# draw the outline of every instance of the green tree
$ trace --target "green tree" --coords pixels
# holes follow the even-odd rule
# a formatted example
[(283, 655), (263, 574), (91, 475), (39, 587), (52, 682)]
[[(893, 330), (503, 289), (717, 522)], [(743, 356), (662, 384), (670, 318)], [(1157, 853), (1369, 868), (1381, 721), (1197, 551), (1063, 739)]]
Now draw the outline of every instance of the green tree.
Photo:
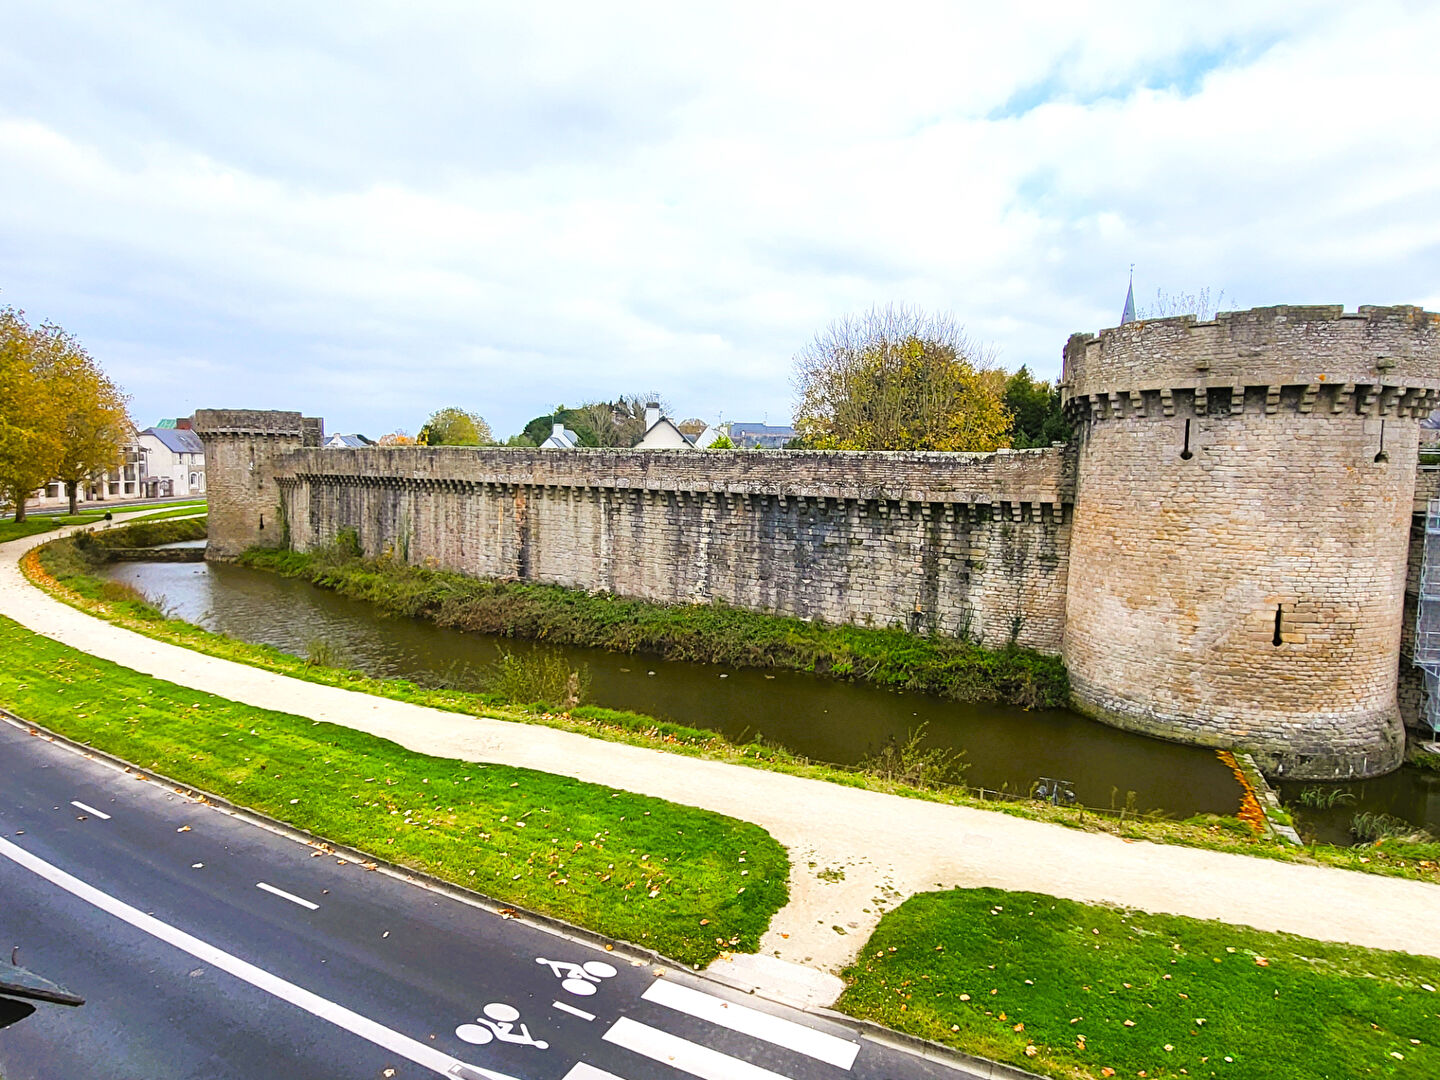
[(25, 520), (26, 502), (31, 493), (54, 478), (62, 460), (64, 427), (62, 407), (47, 383), (62, 350), (60, 328), (52, 326), (31, 327), (20, 312), (12, 308), (0, 309), (0, 501), (13, 507), (16, 522)]
[(72, 337), (61, 332), (55, 336), (56, 354), (49, 373), (47, 389), (57, 409), (61, 426), (62, 454), (53, 476), (64, 483), (69, 499), (70, 513), (77, 513), (80, 488), (88, 478), (122, 465), (124, 445), (132, 439), (134, 428), (128, 413), (126, 396)]
[(1010, 437), (1012, 446), (1020, 449), (1048, 446), (1054, 442), (1069, 441), (1070, 425), (1062, 410), (1059, 390), (1048, 382), (1035, 379), (1023, 364), (1018, 370), (1007, 378), (1004, 393), (1004, 405), (1011, 415)]
[(793, 380), (798, 397), (794, 426), (807, 445), (818, 449), (988, 451), (1009, 445), (1010, 416), (1003, 403), (1004, 374), (994, 367), (990, 350), (971, 342), (950, 315), (930, 315), (913, 308), (891, 305), (834, 321), (795, 357)]
[(732, 450), (736, 448), (735, 444), (728, 435), (722, 434), (706, 447), (707, 450)]
[(490, 445), (495, 441), (489, 425), (479, 413), (469, 412), (457, 407), (447, 407), (435, 411), (416, 436), (416, 442), (422, 445), (439, 446), (465, 446)]

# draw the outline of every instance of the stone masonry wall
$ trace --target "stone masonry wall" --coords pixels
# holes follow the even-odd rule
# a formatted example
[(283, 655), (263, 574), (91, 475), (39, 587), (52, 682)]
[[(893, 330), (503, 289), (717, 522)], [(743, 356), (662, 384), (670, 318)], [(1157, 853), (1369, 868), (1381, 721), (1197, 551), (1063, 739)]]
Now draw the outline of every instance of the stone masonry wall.
[(1369, 309), (1341, 318), (1338, 309), (1281, 309), (1234, 313), (1207, 325), (1175, 318), (1072, 338), (1066, 352), (1065, 395), (1078, 426), (1079, 452), (1064, 653), (1078, 706), (1110, 722), (1185, 742), (1250, 748), (1272, 773), (1308, 777), (1369, 775), (1393, 769), (1403, 752), (1397, 686), (1419, 422), (1440, 389), (1440, 318), (1414, 309)]
[(285, 543), (279, 487), (275, 483), (276, 457), (307, 445), (319, 446), (324, 426), (319, 419), (302, 417), (298, 412), (243, 410), (196, 410), (193, 426), (204, 443), (207, 469), (208, 530), (207, 557), (228, 559), (253, 546), (277, 547)]
[(1054, 653), (1061, 646), (1069, 539), (1069, 473), (1063, 452), (1047, 450), (981, 455), (774, 452), (468, 450), (457, 448), (374, 448), (362, 450), (313, 450), (285, 455), (277, 463), (292, 544), (301, 551), (329, 542), (340, 529), (355, 529), (368, 555), (388, 550), (410, 561), (485, 577), (539, 581), (666, 602), (725, 601), (741, 607), (804, 617), (975, 637), (995, 646), (1012, 640)]

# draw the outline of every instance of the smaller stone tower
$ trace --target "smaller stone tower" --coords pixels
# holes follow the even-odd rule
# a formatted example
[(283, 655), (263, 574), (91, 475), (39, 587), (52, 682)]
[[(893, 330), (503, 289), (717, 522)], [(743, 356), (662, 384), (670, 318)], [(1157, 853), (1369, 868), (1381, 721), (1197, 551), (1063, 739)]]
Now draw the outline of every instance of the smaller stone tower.
[(320, 446), (323, 440), (323, 420), (303, 417), (297, 412), (242, 410), (196, 410), (193, 427), (205, 445), (209, 508), (207, 559), (231, 560), (251, 546), (276, 547), (284, 545), (286, 532), (280, 491), (274, 480), (276, 459), (290, 451)]

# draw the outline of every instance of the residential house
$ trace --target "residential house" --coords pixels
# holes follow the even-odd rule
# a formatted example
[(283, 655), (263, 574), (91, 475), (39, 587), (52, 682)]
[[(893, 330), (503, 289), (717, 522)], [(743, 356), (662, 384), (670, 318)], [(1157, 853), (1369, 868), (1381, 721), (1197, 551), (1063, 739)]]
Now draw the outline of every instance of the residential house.
[(138, 441), (145, 453), (147, 474), (144, 485), (144, 496), (150, 498), (192, 497), (205, 494), (204, 444), (191, 427), (191, 420), (185, 419), (162, 421), (139, 433)]
[[(134, 499), (143, 497), (146, 477), (146, 456), (142, 445), (133, 437), (122, 449), (120, 464), (104, 473), (91, 476), (80, 487), (77, 500), (82, 503), (117, 499)], [(35, 492), (26, 506), (33, 510), (39, 509), (68, 508), (69, 497), (63, 482), (56, 480)]]
[(361, 434), (344, 434), (336, 433), (329, 436), (322, 445), (326, 448), (338, 449), (351, 448), (361, 448), (375, 445), (374, 441)]
[(761, 423), (731, 423), (730, 428), (730, 438), (737, 448), (782, 448), (797, 436), (793, 427), (769, 425)]
[(552, 430), (552, 434), (540, 444), (540, 448), (570, 450), (576, 449), (580, 445), (578, 435), (560, 423), (554, 423)]
[(693, 449), (694, 445), (692, 439), (681, 431), (676, 423), (667, 417), (662, 416), (658, 403), (647, 403), (645, 411), (645, 433), (635, 449)]

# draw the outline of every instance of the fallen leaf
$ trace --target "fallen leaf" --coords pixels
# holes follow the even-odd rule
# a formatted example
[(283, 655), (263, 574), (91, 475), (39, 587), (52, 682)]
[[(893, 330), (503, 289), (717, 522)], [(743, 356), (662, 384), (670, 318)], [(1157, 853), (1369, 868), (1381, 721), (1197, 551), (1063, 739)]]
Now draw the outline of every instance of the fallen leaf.
[(191, 831), (191, 827), (189, 825), (185, 825), (176, 829), (176, 833), (181, 833)]

